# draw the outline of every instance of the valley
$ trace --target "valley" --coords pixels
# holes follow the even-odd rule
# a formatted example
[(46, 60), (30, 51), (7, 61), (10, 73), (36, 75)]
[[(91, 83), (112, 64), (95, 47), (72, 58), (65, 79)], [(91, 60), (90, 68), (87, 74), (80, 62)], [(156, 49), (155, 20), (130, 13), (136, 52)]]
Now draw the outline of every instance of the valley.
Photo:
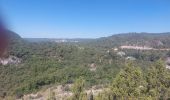
[[(114, 35), (109, 37), (95, 39), (91, 39), (83, 40), (79, 39), (79, 42), (71, 42), (75, 39), (65, 42), (57, 42), (50, 39), (43, 41), (42, 39), (38, 40), (34, 39), (24, 39), (19, 36), (15, 32), (8, 31), (11, 36), (10, 45), (8, 49), (9, 55), (6, 57), (0, 59), (1, 63), (0, 68), (0, 97), (5, 100), (6, 99), (12, 100), (16, 99), (18, 100), (22, 99), (27, 100), (53, 100), (52, 98), (64, 100), (75, 100), (75, 94), (82, 98), (87, 98), (92, 96), (97, 100), (101, 100), (98, 98), (106, 98), (114, 95), (119, 97), (120, 96), (127, 96), (125, 92), (123, 95), (120, 88), (129, 84), (132, 88), (125, 88), (128, 94), (128, 92), (135, 97), (149, 98), (153, 99), (159, 91), (155, 89), (158, 88), (168, 90), (169, 88), (169, 66), (168, 68), (169, 63), (168, 59), (170, 56), (169, 46), (170, 40), (170, 34), (166, 33), (154, 34), (146, 33), (148, 34), (135, 33), (131, 33)], [(157, 83), (162, 85), (160, 86), (154, 85), (148, 89), (149, 84), (154, 84), (155, 81), (164, 79), (162, 80), (167, 82), (165, 83)], [(158, 73), (162, 73), (161, 75), (155, 76)], [(135, 90), (140, 88), (138, 87), (142, 88), (139, 91)], [(166, 91), (167, 95), (170, 93)]]

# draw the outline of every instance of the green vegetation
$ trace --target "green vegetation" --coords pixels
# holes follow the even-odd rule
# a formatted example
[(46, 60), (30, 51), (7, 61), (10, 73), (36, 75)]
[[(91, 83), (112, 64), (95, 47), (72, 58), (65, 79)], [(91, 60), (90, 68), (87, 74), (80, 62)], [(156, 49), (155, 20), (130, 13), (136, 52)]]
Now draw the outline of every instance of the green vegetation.
[[(106, 91), (100, 93), (92, 99), (90, 100), (120, 100), (124, 99), (129, 100), (133, 99), (138, 100), (166, 100), (169, 98), (170, 92), (169, 76), (170, 72), (166, 70), (166, 69), (163, 65), (162, 61), (158, 60), (151, 68), (148, 68), (147, 75), (142, 74), (144, 73), (140, 68), (135, 66), (131, 63), (124, 67), (114, 79), (110, 86), (109, 84), (108, 86), (109, 88), (105, 90)], [(84, 85), (80, 82), (84, 82), (85, 81), (81, 79), (81, 80), (76, 81), (74, 84), (76, 88), (77, 92), (73, 92), (75, 97), (74, 100), (88, 100), (86, 99), (80, 98), (82, 97), (80, 94), (86, 93), (82, 90)], [(90, 95), (85, 94), (82, 96), (91, 97), (91, 96), (94, 97), (90, 93)], [(76, 94), (79, 93), (79, 95)], [(82, 91), (77, 91), (80, 90)]]
[(84, 94), (85, 87), (84, 89), (85, 82), (81, 76), (80, 78), (75, 81), (72, 91), (74, 95), (70, 98), (73, 100), (87, 100), (87, 96), (85, 92)]
[[(96, 84), (105, 84), (109, 82), (112, 78), (112, 76), (116, 75), (119, 71), (120, 67), (124, 66), (122, 65), (124, 64), (120, 65), (116, 60), (109, 64), (109, 59), (113, 59), (107, 53), (99, 51), (94, 49), (88, 48), (80, 49), (80, 47), (76, 45), (67, 44), (45, 43), (32, 43), (26, 43), (23, 45), (20, 44), (15, 46), (19, 48), (15, 48), (11, 49), (10, 54), (22, 59), (22, 63), (15, 65), (9, 65), (1, 66), (0, 69), (0, 74), (1, 72), (0, 78), (3, 82), (0, 82), (0, 86), (2, 91), (4, 91), (0, 93), (7, 95), (15, 95), (20, 98), (23, 94), (28, 93), (34, 92), (40, 89), (44, 86), (46, 85), (59, 84), (68, 84), (73, 83), (75, 79), (76, 79), (80, 76), (84, 77), (87, 82), (87, 86), (86, 87), (92, 86)], [(96, 67), (96, 71), (90, 71), (90, 68), (94, 63)]]
[(97, 39), (90, 43), (90, 44), (93, 48), (94, 46), (98, 48), (100, 47), (101, 48), (107, 48), (118, 47), (122, 45), (134, 45), (147, 46), (155, 48), (169, 48), (170, 46), (170, 33), (168, 32), (166, 33), (155, 33), (157, 34), (153, 33), (129, 33), (119, 34), (108, 37), (101, 38)]
[[(44, 87), (57, 84), (74, 84), (73, 88), (72, 90), (74, 94), (71, 98), (73, 100), (87, 100), (87, 98), (98, 100), (112, 100), (112, 98), (119, 98), (123, 97), (134, 98), (142, 97), (146, 99), (153, 99), (155, 96), (159, 98), (168, 97), (169, 93), (170, 79), (169, 70), (165, 68), (164, 61), (157, 61), (160, 59), (164, 60), (169, 56), (169, 52), (155, 51), (124, 50), (114, 51), (112, 48), (116, 47), (123, 44), (128, 41), (132, 44), (136, 43), (137, 39), (133, 41), (130, 37), (139, 36), (135, 34), (125, 35), (118, 35), (102, 39), (104, 38), (89, 41), (85, 41), (77, 43), (62, 43), (46, 42), (30, 43), (25, 41), (15, 34), (11, 33), (13, 38), (12, 38), (10, 43), (9, 54), (21, 59), (21, 63), (17, 64), (0, 65), (0, 97), (3, 98), (7, 97), (12, 96), (19, 98), (26, 94), (38, 91)], [(85, 93), (84, 94), (84, 90), (95, 85), (102, 85), (106, 86), (109, 90), (105, 89), (105, 93), (101, 93), (95, 97), (91, 92), (90, 96)], [(143, 43), (139, 40), (146, 37), (148, 41), (157, 39), (157, 35), (154, 35), (154, 39), (145, 34), (143, 36), (139, 34), (140, 39), (139, 39), (138, 43)], [(166, 38), (163, 42), (162, 35), (161, 40), (165, 47), (170, 47), (167, 42), (169, 38)], [(49, 100), (55, 100), (54, 93), (50, 93)], [(125, 59), (129, 56), (133, 56), (136, 60), (132, 61)], [(122, 56), (118, 55), (119, 51), (123, 52), (127, 55)], [(165, 37), (169, 36), (168, 34), (164, 34)]]
[(112, 91), (114, 96), (118, 96), (119, 97), (124, 96), (124, 97), (128, 96), (137, 97), (143, 96), (142, 93), (144, 92), (145, 84), (143, 77), (142, 71), (137, 67), (134, 67), (134, 66), (130, 64), (128, 65), (123, 69), (120, 72), (116, 77), (113, 82), (111, 88)]

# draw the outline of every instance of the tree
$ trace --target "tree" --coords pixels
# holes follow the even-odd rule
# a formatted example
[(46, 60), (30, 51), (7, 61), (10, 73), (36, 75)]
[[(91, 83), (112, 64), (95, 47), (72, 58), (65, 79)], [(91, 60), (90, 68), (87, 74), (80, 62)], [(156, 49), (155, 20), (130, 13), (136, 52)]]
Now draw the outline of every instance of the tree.
[(149, 68), (147, 73), (146, 80), (148, 85), (147, 86), (147, 91), (146, 91), (148, 95), (154, 97), (156, 96), (160, 98), (164, 96), (164, 97), (169, 94), (168, 93), (170, 86), (170, 72), (169, 74), (168, 69), (165, 68), (165, 64), (162, 62), (164, 61), (158, 60), (154, 65)]
[(77, 79), (74, 84), (72, 89), (73, 95), (72, 99), (75, 100), (84, 100), (82, 99), (87, 98), (87, 94), (84, 93), (85, 80), (81, 77)]
[(113, 93), (115, 99), (115, 97), (138, 97), (143, 96), (143, 92), (145, 91), (145, 81), (144, 81), (141, 69), (131, 64), (133, 63), (128, 63), (125, 68), (121, 70), (119, 74), (117, 75), (112, 84), (111, 89)]

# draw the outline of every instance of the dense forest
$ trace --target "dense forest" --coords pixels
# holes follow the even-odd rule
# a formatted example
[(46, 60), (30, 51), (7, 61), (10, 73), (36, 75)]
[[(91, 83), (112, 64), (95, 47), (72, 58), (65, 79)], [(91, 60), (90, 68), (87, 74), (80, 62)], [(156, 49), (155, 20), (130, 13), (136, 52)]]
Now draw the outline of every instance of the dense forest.
[[(42, 89), (43, 87), (48, 86), (69, 84), (73, 84), (73, 89), (71, 89), (73, 95), (66, 99), (77, 100), (86, 100), (90, 98), (89, 100), (113, 100), (129, 98), (148, 100), (163, 99), (167, 98), (170, 94), (170, 76), (169, 69), (165, 67), (167, 63), (166, 64), (166, 59), (170, 57), (170, 52), (167, 50), (163, 51), (145, 50), (132, 50), (120, 49), (119, 46), (124, 45), (132, 45), (147, 46), (155, 48), (170, 48), (170, 34), (168, 33), (157, 34), (141, 33), (133, 33), (114, 35), (110, 37), (101, 38), (97, 39), (89, 39), (85, 40), (77, 39), (78, 42), (55, 42), (50, 40), (40, 41), (39, 40), (30, 42), (29, 43), (28, 39), (23, 39), (14, 32), (9, 31), (11, 36), (10, 45), (8, 50), (9, 54), (9, 57), (13, 56), (20, 61), (7, 64), (0, 64), (0, 98), (7, 98), (9, 97), (14, 98), (22, 98), (26, 94), (36, 92)], [(89, 88), (96, 85), (101, 85), (105, 88), (102, 92), (97, 95), (93, 95), (93, 93), (87, 95), (84, 91)], [(55, 100), (55, 96), (50, 96), (49, 100)], [(119, 48), (115, 50), (113, 48)]]

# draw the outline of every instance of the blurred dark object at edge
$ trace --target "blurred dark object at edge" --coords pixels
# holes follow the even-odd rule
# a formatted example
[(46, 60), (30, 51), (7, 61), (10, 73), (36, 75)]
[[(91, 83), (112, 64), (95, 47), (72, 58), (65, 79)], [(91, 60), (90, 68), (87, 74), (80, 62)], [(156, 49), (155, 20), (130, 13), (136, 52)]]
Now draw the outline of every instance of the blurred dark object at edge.
[(8, 53), (7, 47), (8, 49), (9, 42), (9, 38), (10, 38), (7, 30), (1, 21), (0, 22), (0, 58), (3, 58), (8, 56), (7, 52)]

